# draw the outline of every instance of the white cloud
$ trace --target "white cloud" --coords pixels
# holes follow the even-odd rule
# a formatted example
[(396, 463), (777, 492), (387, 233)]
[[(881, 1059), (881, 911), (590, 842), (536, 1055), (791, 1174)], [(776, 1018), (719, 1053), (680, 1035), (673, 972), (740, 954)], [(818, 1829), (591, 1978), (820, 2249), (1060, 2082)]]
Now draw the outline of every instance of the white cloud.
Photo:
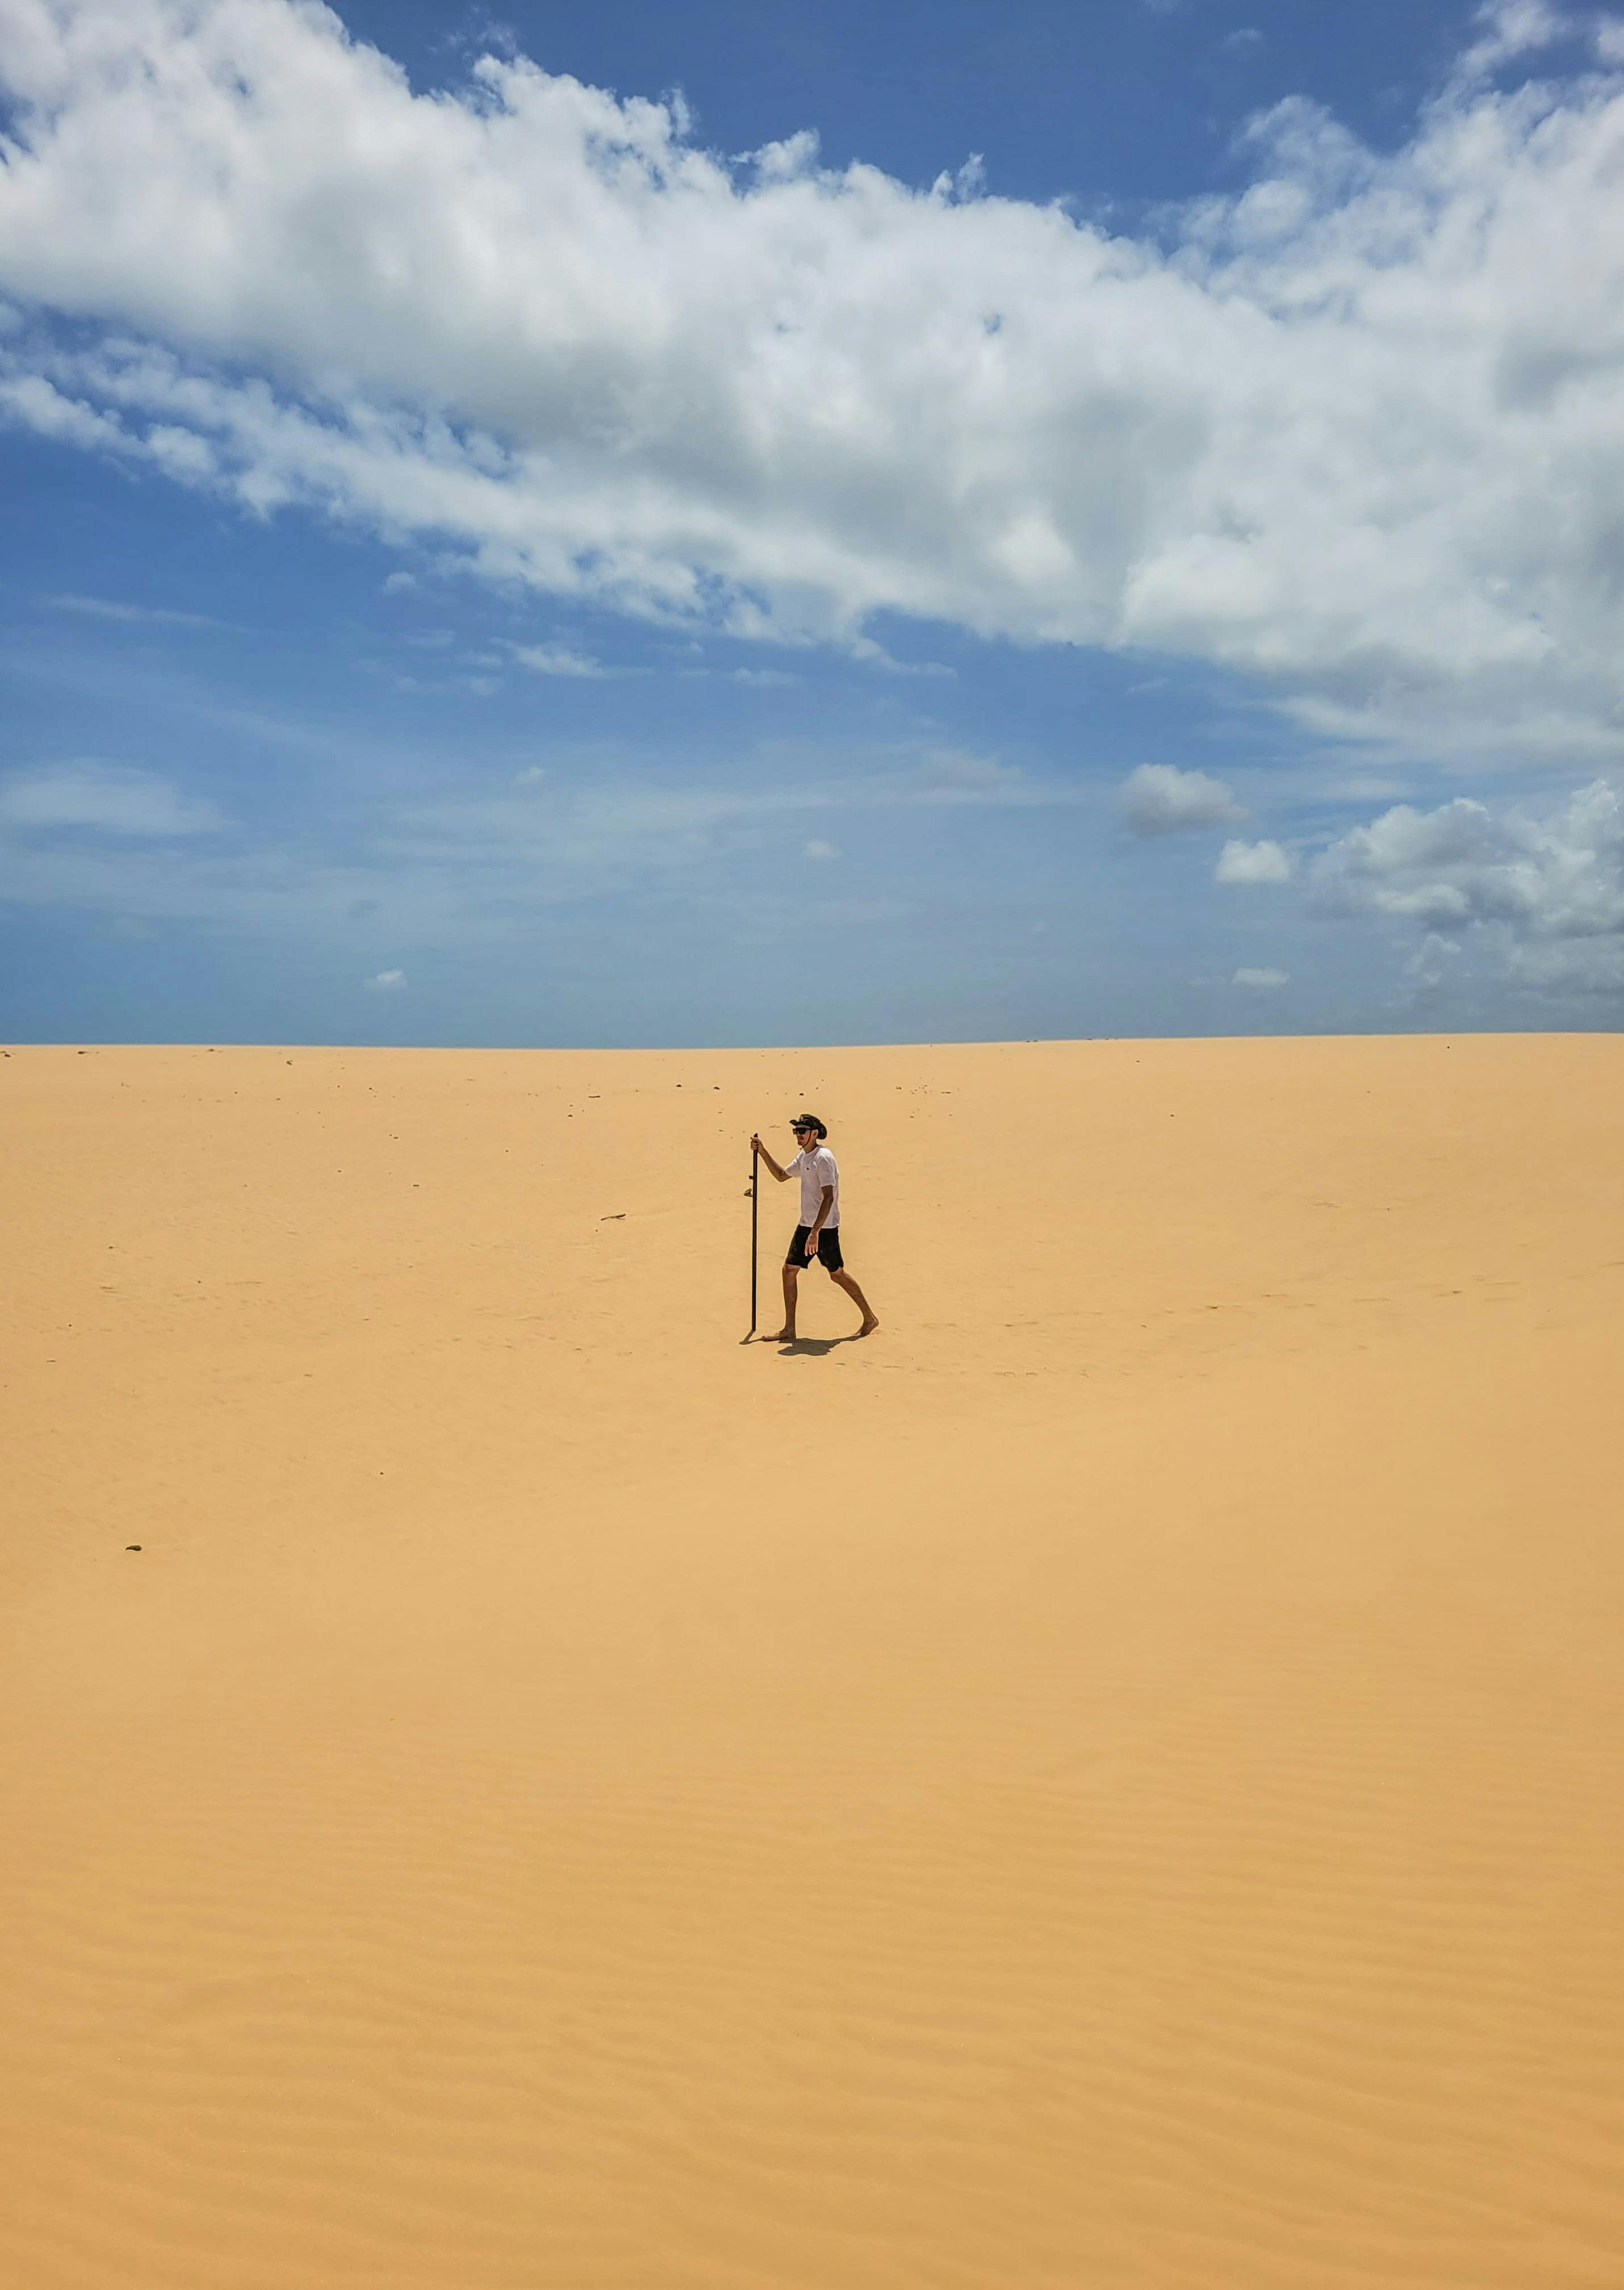
[(1476, 11), (1472, 22), (1481, 29), (1478, 38), (1463, 52), (1457, 68), (1462, 77), (1484, 76), (1525, 54), (1543, 49), (1567, 35), (1573, 28), (1572, 19), (1540, 0), (1491, 0)]
[(126, 624), (218, 629), (223, 624), (207, 615), (75, 595), (51, 595), (39, 600), (53, 610)]
[(857, 636), (850, 641), (851, 657), (863, 666), (892, 675), (913, 677), (955, 678), (957, 671), (947, 663), (926, 661), (913, 661), (898, 659), (879, 644), (867, 636)]
[(1277, 842), (1265, 839), (1252, 844), (1239, 840), (1227, 841), (1214, 867), (1213, 881), (1225, 885), (1254, 885), (1284, 884), (1291, 879), (1294, 869), (1290, 856)]
[(1316, 865), (1317, 881), (1388, 912), (1412, 915), (1431, 923), (1468, 921), (1491, 885), (1501, 878), (1495, 870), (1502, 853), (1502, 832), (1490, 812), (1480, 801), (1458, 798), (1427, 813), (1404, 804), (1386, 811), (1371, 826), (1354, 829), (1333, 845)]
[(1315, 896), (1327, 912), (1372, 911), (1412, 921), (1441, 941), (1475, 933), (1515, 977), (1531, 984), (1611, 990), (1624, 984), (1624, 809), (1613, 787), (1600, 778), (1544, 821), (1463, 799), (1422, 812), (1403, 803), (1332, 844), (1312, 868)]
[(1225, 783), (1197, 771), (1186, 771), (1169, 765), (1147, 765), (1135, 768), (1126, 778), (1118, 792), (1118, 805), (1132, 832), (1141, 837), (1233, 823), (1246, 815)]
[(612, 97), (518, 60), (483, 60), (465, 92), (414, 97), (404, 75), (320, 8), (273, 0), (4, 0), (0, 40), (12, 139), (0, 178), (0, 287), (33, 317), (4, 332), (0, 407), (13, 421), (269, 511), (295, 503), (540, 589), (764, 637), (856, 638), (876, 611), (926, 616), (1017, 641), (1149, 646), (1260, 674), (1327, 731), (1437, 752), (1624, 753), (1624, 89), (1606, 76), (1502, 93), (1484, 76), (1547, 42), (1560, 20), (1537, 0), (1496, 7), (1407, 147), (1374, 154), (1302, 100), (1282, 104), (1252, 132), (1252, 184), (1172, 218), (1172, 244), (1113, 237), (1061, 209), (988, 196), (972, 174), (920, 195), (865, 166), (824, 170), (806, 137), (732, 164), (694, 147), (677, 108)]
[(465, 694), (486, 698), (492, 696), (500, 687), (500, 678), (481, 675), (459, 675), (439, 678), (421, 678), (404, 673), (392, 678), (392, 688), (404, 694), (427, 697), (439, 697)]
[(561, 645), (532, 645), (511, 644), (508, 648), (517, 661), (533, 673), (572, 678), (596, 679), (604, 677), (609, 673), (602, 665), (589, 657)]
[(0, 822), (28, 831), (82, 830), (107, 836), (166, 838), (210, 832), (221, 825), (220, 815), (212, 805), (185, 797), (170, 781), (152, 773), (79, 760), (16, 772), (0, 784)]
[(407, 984), (406, 975), (401, 968), (393, 968), (381, 971), (364, 981), (367, 990), (383, 993), (404, 990)]
[(919, 764), (915, 773), (919, 799), (946, 801), (1020, 800), (1028, 790), (1025, 776), (1019, 766), (966, 750), (942, 749), (930, 750)]
[(1416, 924), (1424, 933), (1417, 973), (1436, 983), (1447, 949), (1457, 951), (1470, 940), (1513, 978), (1537, 988), (1612, 992), (1624, 987), (1624, 807), (1612, 785), (1598, 780), (1573, 794), (1559, 811), (1542, 820), (1461, 797), (1426, 813), (1401, 805), (1335, 840), (1314, 864), (1311, 885), (1317, 904), (1329, 914), (1372, 912)]
[(1457, 975), (1463, 957), (1460, 943), (1429, 931), (1405, 965), (1407, 973), (1416, 985), (1424, 989), (1436, 989)]
[[(1475, 966), (1523, 987), (1568, 994), (1624, 992), (1624, 802), (1612, 783), (1596, 779), (1544, 817), (1461, 797), (1427, 810), (1403, 802), (1330, 840), (1305, 866), (1308, 905), (1324, 919), (1376, 917), (1418, 933), (1405, 972), (1417, 987), (1430, 989), (1463, 979)], [(1277, 841), (1227, 842), (1214, 869), (1214, 881), (1228, 886), (1282, 885), (1298, 877), (1298, 864)], [(1242, 967), (1231, 982), (1257, 988), (1290, 982), (1285, 973)]]
[(832, 843), (820, 838), (813, 838), (804, 843), (803, 854), (806, 859), (813, 861), (825, 861), (832, 859), (838, 855), (836, 846)]

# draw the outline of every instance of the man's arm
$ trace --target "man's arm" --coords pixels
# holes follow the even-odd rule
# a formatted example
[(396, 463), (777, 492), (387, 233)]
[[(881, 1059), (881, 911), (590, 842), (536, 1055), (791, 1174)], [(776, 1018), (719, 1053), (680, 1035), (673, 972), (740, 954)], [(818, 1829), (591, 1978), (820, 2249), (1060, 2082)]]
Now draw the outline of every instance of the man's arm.
[(780, 1166), (758, 1135), (753, 1135), (751, 1142), (753, 1151), (764, 1162), (774, 1177), (780, 1182), (788, 1181), (788, 1172)]
[(821, 1189), (821, 1196), (818, 1215), (809, 1231), (807, 1252), (810, 1257), (828, 1214), (834, 1199), (834, 1187), (825, 1184)]

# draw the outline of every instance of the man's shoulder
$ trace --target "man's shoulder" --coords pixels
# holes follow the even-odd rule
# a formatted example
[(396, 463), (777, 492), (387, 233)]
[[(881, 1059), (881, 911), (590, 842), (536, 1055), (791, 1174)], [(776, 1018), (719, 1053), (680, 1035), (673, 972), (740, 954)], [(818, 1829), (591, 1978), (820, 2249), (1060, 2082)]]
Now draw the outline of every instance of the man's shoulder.
[(837, 1165), (832, 1150), (826, 1145), (820, 1145), (812, 1158), (816, 1165), (834, 1169)]

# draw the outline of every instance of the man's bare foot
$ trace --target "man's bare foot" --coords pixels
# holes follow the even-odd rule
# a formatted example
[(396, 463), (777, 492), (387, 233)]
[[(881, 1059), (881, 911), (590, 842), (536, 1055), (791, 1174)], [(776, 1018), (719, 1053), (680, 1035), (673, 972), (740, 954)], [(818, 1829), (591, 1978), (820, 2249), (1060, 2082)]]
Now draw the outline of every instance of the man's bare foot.
[(774, 1343), (792, 1342), (796, 1341), (796, 1331), (792, 1326), (764, 1337), (763, 1341)]
[(876, 1331), (880, 1325), (876, 1317), (871, 1315), (863, 1320), (857, 1333), (860, 1338)]

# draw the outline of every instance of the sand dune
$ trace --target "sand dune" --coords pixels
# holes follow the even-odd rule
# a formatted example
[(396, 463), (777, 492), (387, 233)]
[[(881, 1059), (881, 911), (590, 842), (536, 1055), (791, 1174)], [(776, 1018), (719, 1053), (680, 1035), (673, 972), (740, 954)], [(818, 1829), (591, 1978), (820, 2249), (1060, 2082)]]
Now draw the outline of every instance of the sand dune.
[[(0, 1065), (13, 1260), (5, 1324), (4, 2086), (0, 2277), (28, 2290), (1612, 2290), (1624, 2277), (1624, 2006), (1619, 1975), (1624, 1577), (1616, 1436), (1624, 1254), (1624, 1051), (1614, 1038), (1485, 1037), (665, 1054), (15, 1049)], [(745, 1343), (748, 1137), (811, 1100), (842, 1157), (847, 1254), (884, 1325), (856, 1344), (849, 1304), (810, 1274), (797, 1351)], [(764, 1187), (764, 1326), (796, 1196)]]

